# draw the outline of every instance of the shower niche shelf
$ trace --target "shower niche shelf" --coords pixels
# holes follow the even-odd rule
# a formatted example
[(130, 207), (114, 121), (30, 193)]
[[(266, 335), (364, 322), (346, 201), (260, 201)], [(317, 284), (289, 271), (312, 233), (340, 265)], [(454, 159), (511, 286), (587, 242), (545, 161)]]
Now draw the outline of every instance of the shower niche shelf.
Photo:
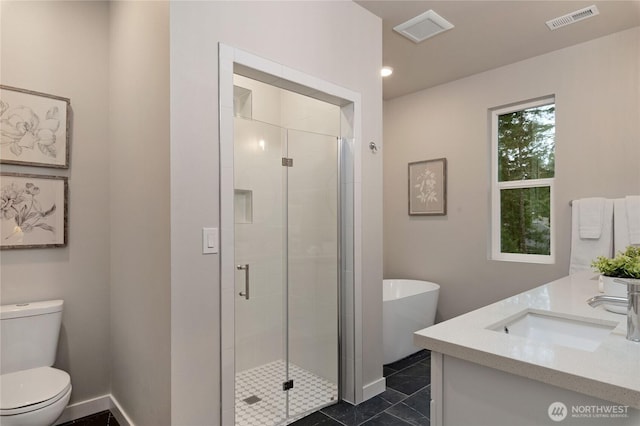
[(252, 191), (243, 189), (234, 189), (234, 203), (235, 223), (240, 224), (248, 224), (253, 223), (252, 202)]
[(252, 91), (243, 87), (234, 85), (234, 116), (247, 119), (252, 119)]

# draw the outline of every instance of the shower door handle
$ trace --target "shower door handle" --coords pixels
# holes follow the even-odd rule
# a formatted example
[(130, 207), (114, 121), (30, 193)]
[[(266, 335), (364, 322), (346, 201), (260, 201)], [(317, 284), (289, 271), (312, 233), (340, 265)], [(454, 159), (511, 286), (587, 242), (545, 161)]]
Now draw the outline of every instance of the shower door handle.
[(244, 297), (247, 300), (249, 300), (250, 294), (250, 285), (249, 264), (245, 264), (241, 265), (236, 265), (236, 269), (245, 271), (245, 288), (244, 292), (239, 292), (239, 295)]

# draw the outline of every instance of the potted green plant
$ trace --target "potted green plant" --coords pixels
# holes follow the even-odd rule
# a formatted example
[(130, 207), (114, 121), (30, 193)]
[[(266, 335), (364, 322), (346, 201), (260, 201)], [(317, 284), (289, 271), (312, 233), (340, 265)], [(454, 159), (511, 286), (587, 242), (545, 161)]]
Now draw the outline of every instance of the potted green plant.
[(623, 278), (640, 279), (640, 247), (628, 246), (624, 252), (620, 252), (613, 258), (607, 258), (603, 256), (599, 256), (592, 262), (592, 266), (596, 269), (603, 275), (609, 277)]
[[(620, 252), (613, 258), (607, 258), (603, 256), (599, 256), (592, 262), (591, 266), (601, 274), (601, 281), (603, 285), (603, 290), (605, 294), (613, 296), (627, 297), (627, 286), (621, 283), (615, 281), (615, 279), (622, 279), (623, 281), (632, 280), (640, 280), (640, 247), (628, 246), (624, 252)], [(621, 307), (610, 305), (605, 305), (605, 309), (619, 313), (626, 313), (626, 309)]]

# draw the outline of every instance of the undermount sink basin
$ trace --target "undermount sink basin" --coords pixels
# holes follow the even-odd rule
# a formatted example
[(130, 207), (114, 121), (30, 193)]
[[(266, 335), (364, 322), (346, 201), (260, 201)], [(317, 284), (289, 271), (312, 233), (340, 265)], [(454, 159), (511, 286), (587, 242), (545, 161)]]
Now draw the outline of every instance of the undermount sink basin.
[(614, 322), (596, 322), (592, 319), (582, 318), (569, 318), (551, 315), (545, 312), (527, 310), (514, 317), (504, 320), (489, 327), (490, 330), (541, 342), (588, 351), (594, 351), (609, 335), (618, 324)]

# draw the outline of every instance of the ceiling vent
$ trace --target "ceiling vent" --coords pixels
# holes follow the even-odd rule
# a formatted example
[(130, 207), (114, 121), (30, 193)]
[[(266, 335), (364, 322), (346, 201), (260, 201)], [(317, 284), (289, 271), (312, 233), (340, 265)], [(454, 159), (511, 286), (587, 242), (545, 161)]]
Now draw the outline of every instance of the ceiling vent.
[(576, 11), (554, 19), (547, 21), (546, 24), (550, 30), (554, 30), (561, 27), (572, 24), (585, 19), (590, 18), (599, 14), (599, 12), (596, 6), (592, 4), (592, 6), (582, 9)]
[(442, 32), (450, 29), (455, 26), (449, 22), (432, 10), (427, 11), (395, 27), (394, 30), (414, 42), (419, 43)]

